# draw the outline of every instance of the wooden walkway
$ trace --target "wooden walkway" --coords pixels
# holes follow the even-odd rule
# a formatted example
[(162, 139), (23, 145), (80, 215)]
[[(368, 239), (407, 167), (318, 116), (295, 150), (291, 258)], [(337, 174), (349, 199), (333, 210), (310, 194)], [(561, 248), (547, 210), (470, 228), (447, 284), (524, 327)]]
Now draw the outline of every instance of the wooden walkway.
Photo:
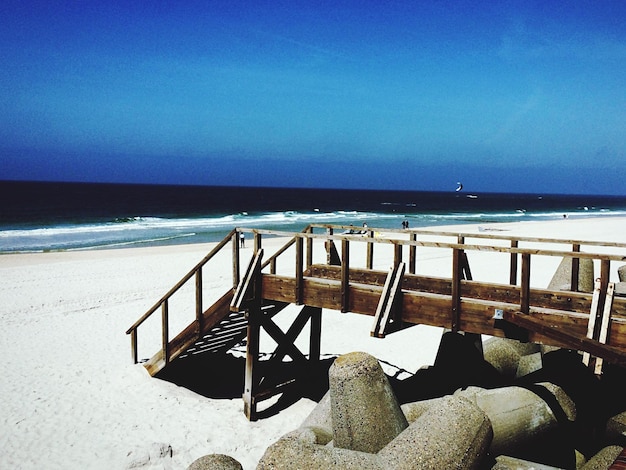
[[(372, 316), (371, 336), (382, 338), (396, 330), (418, 324), (430, 325), (463, 332), (513, 338), (579, 350), (614, 364), (626, 365), (626, 297), (614, 296), (611, 275), (626, 259), (626, 244), (575, 240), (509, 237), (498, 233), (457, 233), (416, 230), (367, 229), (363, 232), (349, 233), (353, 227), (311, 224), (303, 232), (293, 233), (251, 229), (235, 229), (223, 240), (129, 329), (133, 361), (138, 363), (138, 332), (153, 315), (160, 313), (160, 348), (143, 364), (153, 376), (171, 363), (188, 355), (227, 350), (246, 338), (246, 369), (243, 396), (247, 418), (256, 419), (257, 402), (281, 392), (294, 381), (276, 383), (259, 375), (259, 335), (263, 329), (278, 344), (271, 358), (280, 362), (286, 355), (303, 366), (319, 361), (322, 308)], [(591, 259), (600, 268), (595, 292), (555, 291), (531, 286), (531, 261), (539, 257), (572, 258), (571, 285), (578, 286), (580, 259)], [(205, 266), (230, 247), (231, 254), (232, 283), (220, 298), (210, 302), (203, 301)], [(499, 254), (500, 263), (508, 264), (508, 278), (502, 284), (473, 279), (469, 259), (477, 252)], [(173, 296), (190, 284), (194, 317), (181, 331), (170, 332), (171, 315), (170, 302)], [(419, 250), (441, 251), (450, 260), (449, 277), (418, 275)], [(291, 304), (302, 306), (286, 333), (273, 322), (273, 316)], [(243, 231), (253, 235), (253, 255), (243, 276), (239, 235)], [(286, 243), (265, 260), (263, 244), (264, 237), (285, 237)], [(389, 270), (377, 268), (374, 254), (383, 249), (391, 250), (393, 262)], [(308, 323), (310, 328), (308, 357), (295, 347), (295, 340)], [(295, 265), (278, 272), (277, 267), (288, 250), (295, 250)], [(357, 264), (351, 253), (365, 253)]]

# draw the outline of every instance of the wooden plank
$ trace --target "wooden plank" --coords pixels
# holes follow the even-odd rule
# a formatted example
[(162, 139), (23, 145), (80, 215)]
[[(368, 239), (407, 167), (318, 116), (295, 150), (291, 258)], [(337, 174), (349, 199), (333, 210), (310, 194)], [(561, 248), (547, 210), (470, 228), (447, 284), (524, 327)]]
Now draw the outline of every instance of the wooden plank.
[(349, 240), (345, 238), (342, 241), (342, 251), (341, 274), (341, 306), (340, 311), (345, 313), (350, 310), (349, 306), (350, 298), (350, 293), (349, 270), (350, 261)]
[(520, 292), (520, 310), (524, 313), (528, 313), (530, 308), (530, 264), (531, 260), (530, 258), (530, 254), (526, 253), (522, 253), (522, 258), (521, 285)]
[(573, 335), (566, 331), (555, 328), (551, 325), (539, 320), (532, 315), (526, 314), (519, 312), (505, 312), (504, 316), (505, 320), (527, 329), (538, 332), (546, 336), (563, 341), (568, 344), (570, 349), (575, 349), (584, 351), (598, 357), (602, 357), (612, 363), (618, 364), (623, 366), (626, 365), (626, 352), (622, 349), (603, 344), (594, 339), (581, 336)]
[(295, 291), (296, 304), (301, 306), (302, 302), (302, 294), (303, 272), (303, 265), (304, 261), (303, 256), (303, 239), (297, 236), (296, 241), (295, 271), (296, 282)]
[[(517, 283), (518, 253), (510, 253), (510, 262), (509, 285), (516, 285)], [(519, 240), (511, 240), (510, 244), (511, 248), (518, 248), (519, 244)]]
[(395, 265), (390, 268), (381, 295), (379, 299), (374, 317), (374, 321), (371, 328), (370, 332), (370, 336), (375, 337), (377, 336), (384, 312), (388, 303), (395, 274), (399, 266)]
[(248, 295), (250, 294), (254, 284), (255, 273), (259, 272), (263, 255), (263, 249), (259, 249), (255, 254), (248, 266), (246, 273), (242, 281), (237, 288), (231, 304), (231, 311), (238, 311), (242, 309), (243, 303)]
[(372, 337), (384, 338), (391, 319), (391, 312), (398, 307), (398, 301), (401, 296), (401, 281), (406, 267), (405, 263), (401, 263), (391, 268), (376, 309), (375, 318), (370, 334)]
[(373, 239), (374, 235), (374, 231), (368, 229), (367, 234), (368, 240), (367, 244), (366, 257), (366, 268), (368, 269), (372, 269), (373, 267), (374, 247), (374, 243)]
[[(590, 310), (586, 338), (594, 338), (595, 332), (595, 326), (597, 318), (599, 303), (601, 292), (601, 283), (600, 279), (596, 279), (594, 286), (594, 290)], [(588, 367), (590, 360), (590, 355), (588, 352), (584, 352), (582, 362)]]
[(451, 302), (451, 328), (454, 332), (458, 331), (460, 319), (461, 301), (461, 297), (460, 290), (462, 274), (462, 255), (461, 257), (462, 250), (458, 249), (454, 249), (453, 252), (452, 285)]
[(385, 307), (381, 321), (376, 336), (380, 338), (383, 338), (388, 330), (392, 317), (391, 315), (394, 310), (398, 310), (399, 305), (398, 305), (401, 300), (402, 295), (401, 288), (401, 283), (405, 270), (405, 263), (400, 263), (396, 268), (394, 275), (393, 283), (390, 290), (387, 304)]
[[(607, 287), (607, 293), (605, 299), (600, 328), (599, 333), (598, 341), (603, 344), (606, 344), (608, 335), (612, 307), (614, 294), (615, 284), (610, 282)], [(595, 360), (595, 367), (594, 371), (596, 375), (600, 375), (602, 372), (603, 362), (603, 358), (600, 357)]]
[(168, 304), (167, 300), (162, 303), (162, 345), (163, 357), (166, 364), (170, 361), (169, 353), (168, 349), (169, 343), (169, 323)]

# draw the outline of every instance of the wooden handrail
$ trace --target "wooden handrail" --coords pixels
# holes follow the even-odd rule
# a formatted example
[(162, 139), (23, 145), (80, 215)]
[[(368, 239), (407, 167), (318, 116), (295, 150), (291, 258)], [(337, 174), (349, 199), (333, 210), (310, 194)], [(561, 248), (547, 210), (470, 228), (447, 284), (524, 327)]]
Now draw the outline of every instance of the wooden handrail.
[(160, 299), (141, 317), (126, 331), (126, 334), (130, 334), (134, 330), (135, 330), (155, 312), (161, 305), (164, 302), (168, 299), (175, 293), (190, 279), (228, 243), (236, 232), (236, 230), (233, 230), (215, 247), (174, 286)]

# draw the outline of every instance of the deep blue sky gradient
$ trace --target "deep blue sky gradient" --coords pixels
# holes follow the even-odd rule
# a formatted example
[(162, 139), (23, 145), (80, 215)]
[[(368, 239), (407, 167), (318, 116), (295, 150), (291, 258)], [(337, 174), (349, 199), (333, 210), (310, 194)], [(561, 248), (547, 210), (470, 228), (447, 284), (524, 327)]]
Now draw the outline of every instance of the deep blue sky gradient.
[(619, 0), (587, 1), (498, 1), (280, 2), (195, 1), (43, 2), (5, 0), (0, 6), (0, 179), (224, 185), (333, 187), (426, 190), (453, 190), (460, 179), (468, 191), (605, 194), (626, 195), (626, 2)]

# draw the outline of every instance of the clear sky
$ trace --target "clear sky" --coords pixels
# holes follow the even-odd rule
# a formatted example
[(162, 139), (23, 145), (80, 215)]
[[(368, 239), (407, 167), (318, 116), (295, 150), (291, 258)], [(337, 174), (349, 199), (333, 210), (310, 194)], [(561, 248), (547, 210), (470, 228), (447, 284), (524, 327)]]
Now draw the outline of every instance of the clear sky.
[(3, 0), (0, 10), (0, 179), (224, 185), (331, 187), (452, 191), (461, 180), (467, 190), (552, 193), (626, 194), (626, 2), (622, 0), (582, 1), (297, 1), (29, 1)]

